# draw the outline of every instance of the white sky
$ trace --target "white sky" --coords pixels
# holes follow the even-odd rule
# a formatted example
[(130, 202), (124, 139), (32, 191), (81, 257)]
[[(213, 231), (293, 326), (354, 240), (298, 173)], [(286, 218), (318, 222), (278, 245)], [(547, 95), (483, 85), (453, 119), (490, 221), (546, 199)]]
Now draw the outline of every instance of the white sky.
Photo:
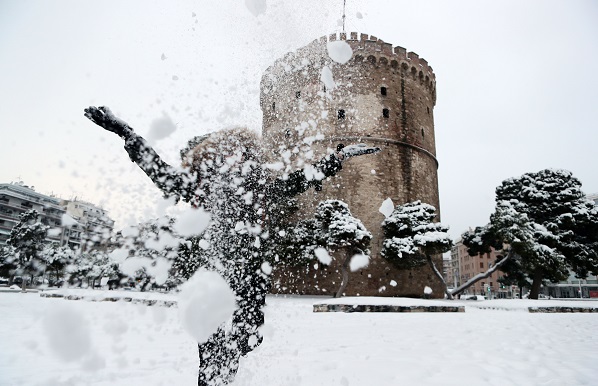
[[(82, 110), (89, 105), (108, 105), (142, 135), (148, 134), (151, 122), (167, 114), (176, 124), (178, 130), (155, 146), (168, 162), (178, 164), (178, 151), (192, 136), (235, 124), (260, 130), (259, 84), (261, 73), (277, 58), (321, 36), (338, 30), (343, 0), (267, 1), (267, 11), (256, 18), (242, 0), (196, 1), (92, 0), (0, 0), (0, 183), (21, 179), (41, 193), (54, 193), (65, 198), (77, 196), (105, 207), (120, 226), (154, 215), (161, 194), (138, 168), (129, 161), (121, 140), (84, 119)], [(586, 193), (598, 192), (598, 173), (596, 169), (598, 78), (598, 3), (590, 0), (557, 1), (541, 0), (486, 2), (478, 1), (450, 1), (347, 0), (347, 30), (367, 33), (415, 52), (429, 61), (436, 75), (438, 91), (435, 122), (442, 219), (455, 238), (470, 226), (485, 225), (494, 206), (494, 189), (503, 179), (546, 168), (566, 168), (582, 181)]]

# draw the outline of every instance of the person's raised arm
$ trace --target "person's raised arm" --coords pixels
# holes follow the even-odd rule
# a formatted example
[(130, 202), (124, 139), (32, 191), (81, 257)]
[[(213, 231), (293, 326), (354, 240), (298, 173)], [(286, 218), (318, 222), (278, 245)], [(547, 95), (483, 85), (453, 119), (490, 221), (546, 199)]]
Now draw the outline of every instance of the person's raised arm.
[(291, 197), (304, 192), (313, 186), (317, 191), (321, 190), (322, 180), (335, 175), (342, 169), (342, 163), (350, 158), (367, 154), (373, 154), (379, 152), (381, 149), (377, 147), (370, 147), (365, 144), (358, 144), (346, 146), (339, 144), (335, 153), (323, 158), (313, 166), (309, 179), (304, 169), (301, 169), (289, 174), (287, 178), (277, 178), (274, 182), (271, 187), (273, 195), (281, 197)]
[(193, 197), (196, 184), (191, 176), (174, 168), (162, 160), (152, 147), (125, 122), (118, 118), (106, 107), (97, 107), (91, 106), (85, 109), (85, 116), (93, 122), (106, 130), (114, 133), (121, 137), (125, 142), (125, 149), (129, 155), (131, 161), (135, 162), (164, 194), (167, 197), (176, 197), (177, 201), (181, 198), (186, 201), (190, 201)]

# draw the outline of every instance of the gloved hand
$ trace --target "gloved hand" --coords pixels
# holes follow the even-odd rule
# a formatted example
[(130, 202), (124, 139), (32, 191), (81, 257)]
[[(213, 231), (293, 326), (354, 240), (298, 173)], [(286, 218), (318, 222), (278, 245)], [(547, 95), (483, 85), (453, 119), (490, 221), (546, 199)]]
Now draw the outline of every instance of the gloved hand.
[(108, 107), (103, 106), (99, 107), (91, 106), (84, 110), (86, 117), (99, 126), (103, 127), (106, 130), (115, 133), (124, 139), (128, 138), (133, 131), (128, 125), (128, 124), (115, 116)]
[(341, 161), (344, 161), (352, 157), (357, 156), (376, 153), (382, 150), (378, 147), (371, 147), (365, 144), (361, 143), (362, 144), (357, 144), (346, 146), (340, 143), (337, 147), (336, 157)]

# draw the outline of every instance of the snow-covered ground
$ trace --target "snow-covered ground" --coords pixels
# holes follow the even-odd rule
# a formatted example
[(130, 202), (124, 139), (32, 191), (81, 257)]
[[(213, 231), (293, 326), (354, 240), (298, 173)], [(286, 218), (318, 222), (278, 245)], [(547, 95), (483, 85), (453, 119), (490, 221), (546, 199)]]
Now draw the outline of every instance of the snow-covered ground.
[[(288, 298), (270, 297), (266, 311), (265, 340), (261, 346), (242, 360), (235, 385), (272, 385), (296, 386), (334, 385), (351, 386), (377, 385), (597, 385), (598, 372), (595, 360), (598, 351), (598, 314), (532, 314), (525, 311), (528, 306), (598, 306), (598, 302), (527, 301), (515, 300), (489, 301), (456, 301), (447, 304), (466, 306), (466, 313), (312, 313), (312, 304), (332, 299), (296, 297)], [(122, 302), (97, 302), (44, 298), (32, 293), (0, 293), (0, 385), (196, 385), (196, 344), (180, 325), (177, 308), (153, 307)], [(445, 301), (391, 299), (393, 305), (447, 305)], [(495, 307), (499, 309), (481, 309), (477, 307)], [(357, 299), (371, 303), (378, 300)], [(348, 303), (354, 299), (340, 299)]]

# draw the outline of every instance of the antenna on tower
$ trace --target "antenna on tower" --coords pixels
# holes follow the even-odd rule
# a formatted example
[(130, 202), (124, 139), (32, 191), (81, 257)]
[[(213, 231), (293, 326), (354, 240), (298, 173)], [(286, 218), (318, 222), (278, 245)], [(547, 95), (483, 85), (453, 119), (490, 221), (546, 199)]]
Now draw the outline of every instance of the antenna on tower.
[(346, 4), (346, 0), (343, 0), (343, 12), (342, 19), (343, 27), (342, 31), (344, 34), (345, 30), (345, 20), (346, 16), (345, 12)]

